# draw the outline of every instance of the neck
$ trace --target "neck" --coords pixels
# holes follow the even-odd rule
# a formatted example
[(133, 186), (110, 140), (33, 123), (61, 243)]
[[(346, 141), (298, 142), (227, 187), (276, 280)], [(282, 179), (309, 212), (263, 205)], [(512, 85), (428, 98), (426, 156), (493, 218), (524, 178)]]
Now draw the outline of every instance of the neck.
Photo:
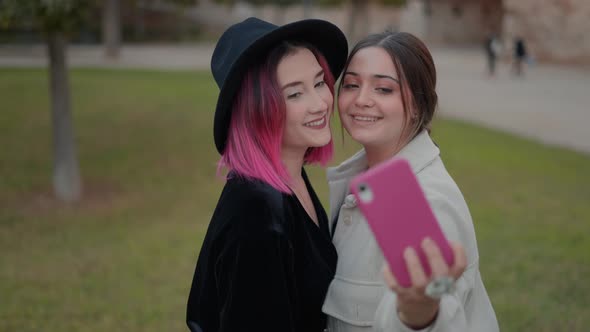
[(382, 162), (387, 160), (393, 157), (403, 149), (409, 142), (409, 140), (400, 140), (402, 139), (389, 143), (383, 144), (367, 145), (363, 145), (366, 153), (368, 167), (370, 168), (375, 166)]
[(283, 162), (291, 179), (292, 179), (294, 183), (301, 179), (302, 179), (301, 170), (303, 166), (305, 154), (306, 150), (295, 149), (291, 149), (283, 147), (281, 154)]
[(400, 151), (394, 146), (364, 146), (366, 154), (368, 167), (371, 168), (377, 165), (382, 162), (391, 158)]
[(391, 142), (372, 144), (363, 145), (366, 153), (368, 167), (370, 168), (375, 166), (382, 162), (387, 160), (393, 157), (403, 149), (413, 138), (406, 134), (403, 133)]

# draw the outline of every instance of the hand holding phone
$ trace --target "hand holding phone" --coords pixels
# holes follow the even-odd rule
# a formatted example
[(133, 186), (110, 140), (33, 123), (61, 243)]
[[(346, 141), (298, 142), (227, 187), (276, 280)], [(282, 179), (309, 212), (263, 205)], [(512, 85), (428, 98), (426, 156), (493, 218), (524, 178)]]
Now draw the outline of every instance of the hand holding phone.
[(452, 267), (454, 260), (454, 253), (443, 233), (409, 164), (406, 160), (398, 158), (387, 161), (355, 177), (350, 184), (350, 190), (357, 200), (359, 209), (365, 217), (375, 237), (392, 272), (401, 286), (408, 287), (412, 284), (403, 255), (405, 249), (410, 246), (417, 252), (425, 272), (430, 277), (431, 269), (421, 245), (422, 240), (427, 237), (433, 240), (440, 249), (447, 264)]

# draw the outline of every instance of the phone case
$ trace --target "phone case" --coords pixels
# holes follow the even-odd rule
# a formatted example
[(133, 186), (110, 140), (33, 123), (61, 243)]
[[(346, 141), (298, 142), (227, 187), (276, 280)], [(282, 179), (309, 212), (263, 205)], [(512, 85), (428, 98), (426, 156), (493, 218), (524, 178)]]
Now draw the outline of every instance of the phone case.
[(405, 248), (411, 246), (417, 251), (426, 274), (430, 276), (430, 267), (420, 244), (425, 237), (429, 237), (436, 242), (442, 252), (447, 264), (452, 265), (454, 260), (453, 251), (443, 233), (409, 164), (405, 159), (397, 158), (383, 163), (354, 178), (350, 184), (350, 190), (357, 200), (357, 205), (367, 221), (375, 237), (392, 272), (401, 286), (406, 287), (411, 286), (411, 281), (403, 255)]

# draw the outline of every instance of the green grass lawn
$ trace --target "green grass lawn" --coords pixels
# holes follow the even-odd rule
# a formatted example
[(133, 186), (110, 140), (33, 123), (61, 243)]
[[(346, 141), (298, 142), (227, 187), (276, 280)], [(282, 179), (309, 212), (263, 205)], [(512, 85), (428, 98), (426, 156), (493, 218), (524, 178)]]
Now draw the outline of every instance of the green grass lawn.
[[(212, 117), (217, 89), (208, 73), (182, 72), (74, 70), (71, 77), (75, 127), (86, 198), (74, 206), (64, 206), (51, 198), (51, 127), (46, 71), (0, 68), (0, 331), (184, 331), (185, 304), (197, 254), (223, 182), (215, 178), (217, 156), (212, 139)], [(586, 331), (590, 321), (590, 250), (590, 157), (561, 149), (547, 147), (522, 139), (455, 121), (436, 120), (434, 135), (448, 169), (460, 186), (470, 206), (476, 226), (481, 256), (481, 271), (503, 331)], [(340, 126), (334, 123), (337, 153), (334, 163), (341, 161), (358, 148), (348, 140), (342, 144)], [(327, 190), (323, 170), (313, 167), (310, 172), (321, 199), (327, 203)]]

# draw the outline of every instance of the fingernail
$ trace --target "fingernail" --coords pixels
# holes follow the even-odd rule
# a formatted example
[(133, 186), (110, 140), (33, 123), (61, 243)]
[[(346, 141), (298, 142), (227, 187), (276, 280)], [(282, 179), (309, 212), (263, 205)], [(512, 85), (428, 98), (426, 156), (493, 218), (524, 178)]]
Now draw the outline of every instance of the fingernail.
[(411, 247), (406, 247), (406, 249), (404, 251), (404, 256), (406, 259), (413, 255), (413, 248)]
[(432, 240), (431, 242), (430, 238), (426, 237), (427, 238), (424, 238), (421, 244), (422, 249), (427, 250), (430, 245), (431, 247)]

